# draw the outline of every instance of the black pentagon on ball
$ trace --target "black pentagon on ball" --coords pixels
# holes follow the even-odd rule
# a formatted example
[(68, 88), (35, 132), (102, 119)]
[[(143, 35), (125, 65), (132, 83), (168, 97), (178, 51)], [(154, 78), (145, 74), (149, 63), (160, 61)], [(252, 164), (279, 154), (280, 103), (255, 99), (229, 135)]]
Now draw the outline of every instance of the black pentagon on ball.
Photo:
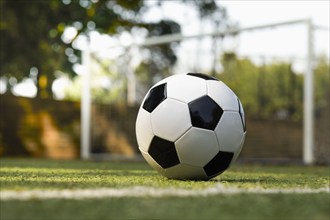
[(175, 144), (172, 142), (161, 138), (156, 136), (154, 136), (149, 147), (148, 153), (161, 167), (165, 169), (176, 165), (180, 163), (175, 147)]
[(219, 81), (219, 80), (211, 76), (205, 74), (199, 73), (190, 73), (186, 74), (188, 75), (201, 78), (207, 80), (214, 80)]
[(163, 101), (166, 99), (167, 95), (167, 84), (165, 83), (155, 87), (150, 90), (144, 102), (142, 107), (147, 111), (150, 113)]
[(229, 166), (231, 162), (234, 155), (235, 154), (231, 152), (227, 152), (219, 151), (215, 157), (209, 162), (203, 168), (207, 176), (211, 177), (219, 174), (225, 171)]
[(193, 101), (188, 104), (190, 113), (191, 121), (192, 125), (195, 127), (203, 128), (205, 129), (214, 130), (218, 123), (223, 113), (223, 111), (221, 107), (211, 98), (209, 96), (205, 95)]

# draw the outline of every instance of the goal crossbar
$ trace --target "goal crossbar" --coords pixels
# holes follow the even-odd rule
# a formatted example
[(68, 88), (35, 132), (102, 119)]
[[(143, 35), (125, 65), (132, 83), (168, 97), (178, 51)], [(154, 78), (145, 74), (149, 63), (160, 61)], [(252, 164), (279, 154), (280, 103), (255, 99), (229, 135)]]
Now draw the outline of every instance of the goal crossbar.
[(283, 22), (280, 22), (268, 24), (253, 26), (238, 28), (240, 27), (230, 28), (229, 29), (222, 31), (217, 31), (213, 32), (196, 34), (192, 35), (172, 34), (164, 35), (157, 37), (153, 37), (147, 38), (140, 42), (133, 42), (131, 46), (137, 46), (139, 47), (156, 45), (165, 44), (191, 39), (209, 37), (221, 37), (233, 35), (237, 35), (238, 33), (251, 31), (263, 29), (275, 28), (280, 26), (284, 26), (296, 24), (300, 24), (308, 22), (309, 19), (298, 19), (300, 20), (295, 20)]
[[(305, 19), (302, 19), (266, 24), (254, 26), (238, 28), (239, 27), (232, 28), (222, 31), (218, 31), (191, 35), (173, 34), (147, 38), (140, 42), (134, 42), (129, 45), (121, 46), (128, 48), (136, 46), (137, 47), (142, 47), (165, 44), (173, 42), (177, 42), (190, 39), (195, 39), (207, 37), (223, 37), (236, 35), (240, 33), (264, 29), (275, 28), (282, 26), (287, 26), (297, 24), (305, 24), (307, 28), (307, 36), (306, 67), (304, 83), (304, 96), (303, 130), (303, 157), (302, 159), (305, 164), (310, 165), (314, 163), (314, 126), (313, 113), (314, 109), (313, 90), (313, 68), (314, 50), (313, 39), (314, 41), (313, 33), (317, 26), (313, 26), (312, 20), (309, 18)], [(82, 125), (86, 125), (90, 126), (89, 120), (91, 120), (90, 115), (90, 107), (85, 107), (91, 103), (89, 80), (89, 72), (90, 71), (86, 71), (83, 90), (81, 99), (82, 105), (81, 115)], [(81, 131), (81, 158), (86, 159), (90, 158), (90, 127), (87, 128), (82, 126)], [(89, 68), (89, 59), (85, 57), (83, 60), (83, 65), (88, 70)], [(86, 53), (88, 57), (91, 52), (91, 48), (81, 52)], [(108, 50), (112, 48), (104, 48)], [(130, 96), (134, 97), (134, 94)]]

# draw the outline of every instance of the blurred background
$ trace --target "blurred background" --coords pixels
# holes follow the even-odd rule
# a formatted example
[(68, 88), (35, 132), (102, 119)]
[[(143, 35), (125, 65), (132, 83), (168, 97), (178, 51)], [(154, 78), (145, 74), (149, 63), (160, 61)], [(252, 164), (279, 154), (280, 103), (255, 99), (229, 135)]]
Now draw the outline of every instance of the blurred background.
[(82, 158), (99, 159), (126, 158), (135, 159), (140, 157), (135, 136), (135, 120), (140, 103), (150, 87), (159, 80), (173, 74), (184, 74), (190, 72), (200, 72), (214, 76), (223, 81), (240, 97), (246, 114), (247, 124), (247, 137), (239, 161), (247, 162), (303, 163), (304, 119), (304, 76), (309, 70), (312, 74), (313, 96), (312, 152), (314, 164), (330, 164), (330, 124), (329, 20), (330, 1), (218, 1), (180, 0), (172, 1), (150, 0), (141, 1), (117, 0), (1, 0), (0, 49), (0, 157), (33, 157), (59, 159), (73, 159)]

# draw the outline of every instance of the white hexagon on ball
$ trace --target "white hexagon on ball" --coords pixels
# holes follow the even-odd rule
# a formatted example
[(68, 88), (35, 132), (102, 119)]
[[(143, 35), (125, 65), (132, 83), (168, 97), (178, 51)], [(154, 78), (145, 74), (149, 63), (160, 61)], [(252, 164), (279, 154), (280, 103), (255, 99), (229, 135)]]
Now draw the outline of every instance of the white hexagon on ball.
[(154, 135), (152, 130), (151, 123), (150, 113), (145, 110), (142, 108), (140, 108), (139, 111), (136, 121), (136, 136), (138, 144), (140, 149), (146, 152), (147, 152), (152, 139)]
[(208, 163), (217, 153), (219, 150), (217, 139), (214, 132), (209, 130), (193, 127), (175, 142), (177, 152), (180, 162), (189, 165), (202, 167)]
[(241, 117), (242, 122), (244, 130), (245, 132), (246, 130), (246, 123), (244, 110), (242, 104), (240, 100), (238, 98), (239, 108), (239, 113)]
[(239, 109), (237, 99), (237, 97), (233, 91), (226, 85), (223, 82), (219, 81), (212, 80), (208, 80), (207, 82), (208, 94), (223, 110), (234, 111), (238, 111)]
[(219, 143), (220, 149), (222, 151), (235, 153), (236, 152), (240, 152), (242, 145), (242, 141), (245, 135), (245, 132), (244, 132), (240, 114), (238, 112), (224, 111), (219, 123), (215, 130), (216, 135)]
[(151, 122), (153, 133), (157, 136), (170, 141), (174, 142), (192, 126), (191, 124), (189, 112), (188, 105), (182, 102), (168, 98), (162, 102), (151, 114)]
[(176, 75), (171, 78), (171, 80), (167, 81), (167, 96), (174, 99), (187, 103), (188, 103), (202, 96), (207, 94), (206, 81), (200, 78), (186, 75)]

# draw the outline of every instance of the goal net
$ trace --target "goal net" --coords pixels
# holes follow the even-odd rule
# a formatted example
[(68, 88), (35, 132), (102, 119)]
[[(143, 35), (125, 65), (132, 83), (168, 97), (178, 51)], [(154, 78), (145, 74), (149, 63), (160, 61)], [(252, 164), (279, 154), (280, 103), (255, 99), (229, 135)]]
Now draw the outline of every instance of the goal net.
[[(83, 51), (83, 65), (86, 71), (83, 77), (82, 110), (81, 153), (82, 158), (139, 158), (139, 152), (135, 136), (135, 120), (140, 103), (150, 86), (166, 76), (191, 72), (200, 72), (214, 76), (225, 82), (240, 97), (247, 115), (247, 137), (240, 157), (241, 161), (270, 161), (293, 162), (309, 164), (320, 163), (329, 163), (329, 132), (329, 48), (329, 42), (323, 39), (329, 39), (329, 30), (321, 30), (308, 19), (304, 19), (256, 26), (230, 29), (226, 31), (207, 33), (185, 36), (178, 34), (150, 38), (127, 45), (113, 46), (99, 50), (90, 49)], [(170, 49), (174, 52), (174, 61), (163, 54)]]

